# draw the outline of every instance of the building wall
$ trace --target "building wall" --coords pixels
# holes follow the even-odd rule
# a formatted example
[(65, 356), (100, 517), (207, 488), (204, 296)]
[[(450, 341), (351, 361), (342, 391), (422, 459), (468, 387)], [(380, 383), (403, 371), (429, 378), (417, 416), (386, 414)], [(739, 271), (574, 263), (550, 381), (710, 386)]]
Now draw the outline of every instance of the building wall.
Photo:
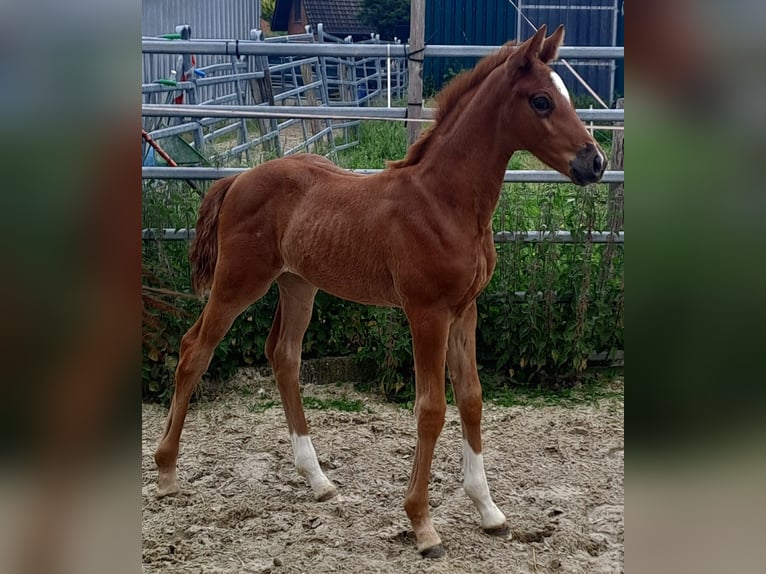
[[(507, 0), (428, 0), (426, 4), (425, 27), (425, 40), (427, 44), (466, 45), (489, 45), (498, 46), (516, 37), (516, 12)], [(477, 58), (426, 58), (423, 71), (424, 86), (438, 91), (447, 80), (462, 69), (474, 67)]]
[[(261, 6), (259, 0), (142, 0), (142, 36), (156, 36), (175, 32), (175, 26), (186, 24), (191, 26), (193, 38), (237, 39), (248, 39), (250, 30), (260, 27)], [(169, 77), (170, 70), (176, 68), (176, 57), (169, 55), (143, 55), (143, 81), (147, 82)], [(197, 57), (197, 65), (202, 66), (221, 60), (221, 56)]]
[(289, 19), (288, 30), (288, 35), (301, 34), (305, 34), (305, 25), (309, 22), (302, 1), (300, 4), (300, 18), (299, 20), (295, 18), (295, 2), (299, 0), (293, 0), (291, 7)]
[[(615, 46), (617, 39), (617, 17), (619, 0), (518, 0), (518, 5), (522, 13), (536, 26), (546, 23), (551, 31), (563, 23), (566, 28), (565, 46)], [(611, 104), (614, 97), (614, 87), (616, 71), (615, 61), (605, 60), (569, 61), (577, 72), (599, 95), (606, 103)], [(553, 66), (560, 75), (574, 96), (587, 96), (587, 90), (563, 65), (558, 64)], [(530, 25), (517, 14), (520, 39), (524, 40), (532, 36), (534, 32)]]
[[(526, 40), (535, 31), (507, 0), (429, 0), (426, 4), (425, 43), (454, 45), (467, 44), (498, 46), (511, 39)], [(547, 24), (550, 32), (563, 23), (566, 27), (565, 44), (569, 46), (618, 46), (618, 25), (623, 0), (515, 0), (520, 10), (536, 27)], [(609, 103), (613, 98), (616, 82), (622, 94), (625, 88), (618, 81), (618, 66), (608, 60), (570, 62), (576, 70), (601, 97)], [(462, 68), (474, 66), (476, 59), (438, 59), (430, 58), (425, 61), (424, 80), (438, 90), (452, 74)], [(574, 96), (588, 93), (561, 64), (555, 66)]]
[[(624, 58), (616, 63), (615, 90), (616, 97), (624, 96), (625, 91), (624, 68)], [(617, 30), (617, 40), (616, 45), (624, 47), (625, 43), (624, 22), (624, 0), (619, 0)]]

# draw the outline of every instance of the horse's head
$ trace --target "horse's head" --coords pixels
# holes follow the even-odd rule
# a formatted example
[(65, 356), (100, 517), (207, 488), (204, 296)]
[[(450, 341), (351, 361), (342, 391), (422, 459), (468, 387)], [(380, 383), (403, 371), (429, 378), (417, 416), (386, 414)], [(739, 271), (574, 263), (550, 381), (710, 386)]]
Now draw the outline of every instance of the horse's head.
[(505, 125), (513, 126), (514, 148), (528, 150), (549, 166), (572, 179), (576, 184), (584, 185), (600, 181), (606, 166), (606, 155), (577, 116), (567, 90), (559, 76), (547, 64), (556, 58), (560, 46), (564, 38), (564, 27), (560, 26), (550, 37), (545, 37), (546, 27), (542, 26), (534, 36), (522, 44), (511, 54), (506, 63), (506, 69), (510, 75), (510, 105), (506, 107)]

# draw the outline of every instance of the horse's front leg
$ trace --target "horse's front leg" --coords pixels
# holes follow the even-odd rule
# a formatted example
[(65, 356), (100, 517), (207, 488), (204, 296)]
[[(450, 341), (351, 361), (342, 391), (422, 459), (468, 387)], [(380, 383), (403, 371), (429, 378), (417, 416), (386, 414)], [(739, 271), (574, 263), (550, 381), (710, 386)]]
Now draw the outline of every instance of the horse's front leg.
[(314, 298), (318, 289), (298, 276), (290, 273), (284, 273), (277, 280), (280, 298), (272, 328), (266, 343), (265, 353), (272, 367), (285, 412), (292, 444), (295, 465), (298, 473), (308, 481), (316, 499), (320, 501), (328, 500), (336, 496), (337, 490), (321, 469), (310, 435), (302, 404), (299, 381), (300, 373), (302, 340), (311, 318)]
[(482, 404), (482, 392), (476, 364), (476, 348), (475, 341), (477, 312), (475, 300), (453, 323), (450, 329), (447, 356), (450, 377), (461, 418), (463, 434), (463, 455), (464, 489), (473, 502), (480, 514), (482, 527), (487, 533), (495, 535), (508, 535), (509, 529), (505, 517), (492, 500), (489, 490), (483, 464), (481, 430)]
[(408, 309), (407, 313), (412, 333), (416, 383), (416, 397), (414, 410), (417, 421), (417, 430), (418, 436), (412, 472), (405, 501), (405, 509), (411, 521), (417, 540), (417, 548), (424, 557), (437, 558), (445, 554), (440, 538), (433, 527), (430, 517), (428, 491), (430, 472), (435, 445), (444, 423), (446, 408), (444, 383), (445, 371), (445, 362), (449, 321), (447, 314)]

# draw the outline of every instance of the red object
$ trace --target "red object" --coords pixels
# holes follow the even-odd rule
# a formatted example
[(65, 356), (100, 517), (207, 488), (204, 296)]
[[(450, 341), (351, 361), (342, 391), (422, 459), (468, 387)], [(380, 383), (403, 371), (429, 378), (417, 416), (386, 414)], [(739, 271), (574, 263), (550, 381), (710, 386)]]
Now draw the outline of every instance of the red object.
[[(193, 70), (196, 66), (196, 59), (193, 54), (191, 57), (191, 62), (192, 66), (191, 70), (185, 70), (181, 77), (179, 81), (187, 81), (193, 73)], [(174, 99), (174, 103), (180, 105), (184, 103), (184, 95), (185, 95), (184, 91), (180, 91), (182, 92)]]

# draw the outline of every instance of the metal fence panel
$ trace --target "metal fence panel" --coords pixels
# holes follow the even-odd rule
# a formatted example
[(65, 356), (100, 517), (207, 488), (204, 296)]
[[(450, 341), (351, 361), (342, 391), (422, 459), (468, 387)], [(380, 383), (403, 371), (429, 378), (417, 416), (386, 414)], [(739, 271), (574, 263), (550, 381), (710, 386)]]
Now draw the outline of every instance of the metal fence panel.
[[(314, 112), (329, 106), (354, 106), (358, 115), (358, 106), (367, 106), (371, 100), (387, 95), (386, 58), (377, 56), (334, 58), (311, 55), (297, 56), (291, 53), (299, 46), (315, 52), (318, 47), (334, 47), (321, 40), (338, 40), (324, 35), (319, 24), (319, 44), (311, 33), (263, 39), (259, 30), (249, 30), (250, 39), (195, 39), (178, 41), (148, 36), (142, 39), (143, 50), (146, 54), (171, 56), (180, 65), (181, 54), (223, 54), (224, 62), (205, 66), (196, 65), (196, 71), (205, 76), (175, 83), (145, 82), (142, 87), (145, 114), (143, 125), (152, 140), (170, 137), (177, 138), (169, 144), (184, 147), (177, 137), (183, 134), (193, 134), (195, 151), (205, 155), (209, 161), (226, 163), (246, 161), (249, 166), (255, 157), (262, 159), (272, 155), (288, 155), (302, 151), (329, 153), (357, 144), (359, 118), (351, 117), (340, 123), (334, 123), (330, 117), (293, 115), (286, 110), (309, 109)], [(391, 97), (401, 97), (405, 90), (405, 66), (397, 66), (390, 76)], [(271, 49), (277, 46), (282, 51), (269, 57), (255, 55), (250, 49), (254, 47)], [(157, 160), (147, 139), (144, 161), (152, 166)], [(272, 109), (271, 101), (281, 113), (264, 115), (264, 108)], [(363, 43), (380, 44), (378, 36)], [(352, 46), (350, 39), (333, 46)], [(223, 44), (226, 49), (208, 50), (217, 44)], [(154, 114), (149, 110), (163, 108), (166, 113)], [(244, 120), (258, 118), (257, 126)], [(194, 112), (179, 114), (180, 110), (190, 108)], [(403, 61), (403, 56), (389, 59), (393, 62)], [(235, 109), (247, 112), (232, 115)], [(388, 52), (388, 46), (379, 46)]]

